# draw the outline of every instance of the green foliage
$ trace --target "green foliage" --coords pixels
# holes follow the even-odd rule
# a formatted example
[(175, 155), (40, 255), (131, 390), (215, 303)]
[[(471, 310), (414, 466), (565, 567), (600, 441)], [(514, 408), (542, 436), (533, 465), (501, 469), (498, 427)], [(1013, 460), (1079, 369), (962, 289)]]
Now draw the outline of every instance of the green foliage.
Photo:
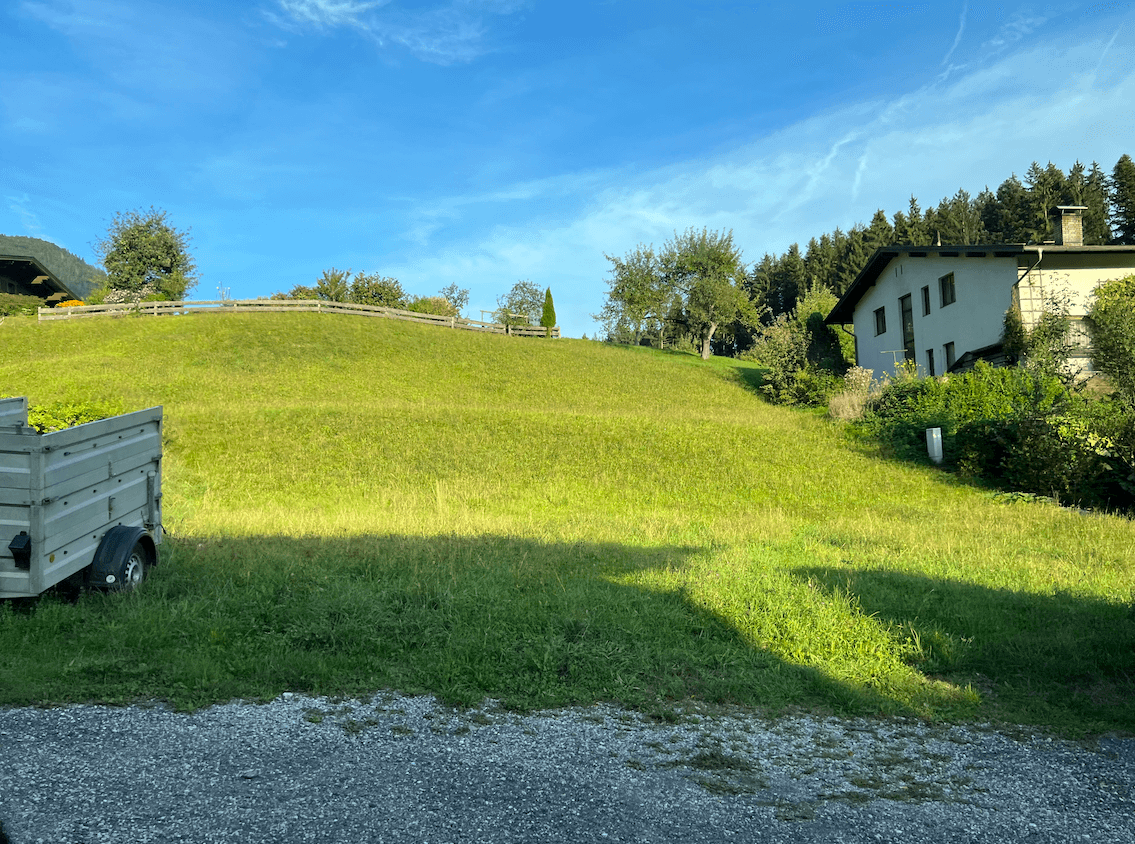
[(348, 301), (350, 291), (348, 280), (350, 271), (342, 271), (335, 268), (330, 268), (322, 272), (314, 287), (314, 298), (337, 302), (344, 302)]
[(497, 298), (498, 308), (493, 317), (497, 324), (525, 326), (538, 325), (544, 306), (545, 296), (533, 282), (526, 280), (518, 280), (508, 293)]
[(942, 427), (945, 464), (955, 466), (964, 475), (980, 479), (1005, 489), (1054, 497), (1060, 501), (1108, 509), (1131, 509), (1135, 504), (1135, 456), (1126, 444), (1133, 416), (1116, 405), (1105, 405), (1072, 393), (1057, 376), (1020, 367), (997, 368), (980, 361), (971, 372), (940, 378), (916, 378), (890, 384), (867, 402), (864, 425), (897, 454), (908, 459), (926, 460), (925, 429)]
[(1103, 283), (1096, 290), (1085, 321), (1091, 338), (1093, 362), (1096, 368), (1105, 373), (1117, 390), (1131, 405), (1135, 408), (1135, 275)]
[(1111, 221), (1114, 232), (1114, 244), (1135, 245), (1135, 163), (1129, 155), (1124, 154), (1115, 165), (1111, 180), (1111, 200), (1112, 216)]
[(849, 367), (853, 353), (835, 328), (824, 324), (824, 318), (836, 304), (837, 298), (828, 290), (820, 288), (808, 291), (790, 313), (779, 316), (772, 324), (760, 329), (751, 348), (741, 357), (757, 362), (767, 369), (762, 389), (774, 403), (807, 406), (823, 406), (843, 385), (841, 379)]
[(410, 299), (396, 278), (382, 276), (378, 273), (368, 274), (360, 272), (351, 281), (346, 300), (352, 303), (401, 309), (406, 309)]
[(39, 307), (46, 307), (46, 301), (40, 297), (6, 293), (0, 293), (0, 317), (19, 315), (28, 316), (36, 316)]
[(756, 323), (756, 314), (742, 286), (746, 273), (740, 250), (733, 242), (732, 232), (712, 232), (704, 228), (700, 231), (690, 228), (681, 235), (675, 234), (665, 246), (660, 261), (665, 284), (684, 295), (683, 319), (688, 329), (698, 342), (702, 359), (707, 360), (711, 353), (711, 343), (718, 328), (730, 326), (736, 321), (743, 323)]
[(652, 247), (640, 244), (623, 258), (607, 255), (603, 256), (612, 264), (605, 302), (601, 312), (592, 317), (604, 325), (607, 341), (639, 345), (646, 332), (653, 333), (661, 346), (662, 332), (675, 294), (663, 276), (661, 264)]
[(432, 297), (417, 297), (407, 305), (405, 309), (414, 312), (433, 315), (451, 317), (459, 316), (458, 309), (443, 296), (434, 296)]
[(453, 283), (439, 291), (439, 295), (446, 299), (453, 307), (457, 312), (456, 316), (460, 316), (464, 309), (468, 306), (470, 291), (464, 288), (460, 288), (456, 283)]
[(1022, 314), (1016, 305), (1011, 306), (1005, 313), (1001, 340), (1004, 353), (1011, 363), (1020, 364), (1041, 376), (1059, 378), (1068, 388), (1076, 384), (1079, 373), (1069, 369), (1069, 358), (1075, 350), (1069, 331), (1069, 304), (1066, 298), (1058, 296), (1048, 297), (1041, 314), (1031, 328), (1025, 326)]
[(190, 254), (188, 233), (177, 230), (167, 222), (167, 212), (152, 207), (148, 210), (134, 210), (115, 214), (105, 238), (95, 246), (107, 274), (107, 287), (137, 299), (152, 297), (168, 300), (181, 300), (197, 283), (196, 266)]
[(1050, 496), (1060, 501), (1086, 507), (1130, 509), (1135, 500), (1126, 488), (1131, 469), (1115, 458), (1109, 447), (1111, 443), (1091, 428), (1078, 405), (1059, 414), (991, 420), (981, 419), (963, 423), (957, 431), (957, 465), (964, 474), (982, 478), (1005, 489)]
[(122, 402), (68, 401), (49, 401), (44, 403), (30, 404), (28, 408), (28, 424), (42, 434), (118, 415), (124, 412)]
[(955, 435), (962, 424), (976, 420), (997, 420), (1046, 415), (1064, 406), (1068, 395), (1059, 379), (1029, 372), (1019, 367), (995, 367), (979, 360), (971, 372), (939, 378), (914, 378), (892, 382), (867, 402), (864, 422), (901, 455), (906, 457), (925, 456), (925, 429), (931, 427), (943, 428), (944, 450), (949, 460), (954, 453)]
[(550, 331), (556, 324), (556, 316), (550, 288), (546, 290), (540, 325)]

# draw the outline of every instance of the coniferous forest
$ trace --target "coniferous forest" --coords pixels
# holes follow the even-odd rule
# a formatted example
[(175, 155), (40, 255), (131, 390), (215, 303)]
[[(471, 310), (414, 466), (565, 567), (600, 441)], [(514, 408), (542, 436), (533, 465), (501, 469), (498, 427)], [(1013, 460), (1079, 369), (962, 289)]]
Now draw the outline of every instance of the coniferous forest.
[(880, 208), (867, 225), (857, 224), (844, 233), (840, 229), (811, 238), (803, 249), (795, 243), (782, 255), (766, 254), (751, 267), (747, 284), (749, 296), (770, 321), (794, 308), (799, 297), (808, 290), (823, 286), (841, 296), (877, 248), (888, 245), (963, 245), (998, 243), (1042, 243), (1053, 239), (1050, 214), (1057, 205), (1083, 205), (1084, 245), (1135, 244), (1135, 163), (1125, 153), (1109, 175), (1094, 161), (1089, 168), (1077, 161), (1067, 173), (1050, 162), (1045, 167), (1033, 161), (1021, 179), (1013, 173), (994, 191), (986, 187), (975, 196), (963, 189), (924, 210), (914, 195), (906, 208), (889, 215)]

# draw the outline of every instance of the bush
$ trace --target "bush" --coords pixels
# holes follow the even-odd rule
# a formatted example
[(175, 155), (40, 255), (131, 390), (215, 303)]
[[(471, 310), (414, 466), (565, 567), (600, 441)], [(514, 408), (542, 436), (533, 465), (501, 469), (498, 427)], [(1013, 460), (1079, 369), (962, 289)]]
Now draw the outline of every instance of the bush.
[(6, 293), (0, 293), (0, 317), (21, 315), (22, 316), (36, 316), (39, 307), (46, 307), (46, 301), (41, 298), (34, 296)]
[(445, 298), (441, 296), (433, 296), (431, 297), (417, 297), (407, 306), (406, 310), (419, 313), (450, 317), (455, 317), (459, 315), (458, 309)]
[(1094, 366), (1106, 374), (1119, 392), (1129, 403), (1135, 405), (1135, 275), (1107, 282), (1097, 287), (1085, 321), (1092, 341), (1092, 357)]
[(824, 325), (823, 318), (837, 302), (837, 298), (823, 287), (808, 291), (791, 314), (783, 314), (759, 332), (752, 347), (740, 356), (744, 359), (752, 360), (766, 368), (762, 390), (775, 403), (793, 405), (822, 406), (840, 389), (842, 376), (849, 366), (847, 345), (833, 327)]
[(863, 425), (901, 457), (926, 460), (925, 429), (942, 427), (944, 461), (966, 476), (985, 480), (1006, 489), (1043, 495), (1080, 506), (1130, 510), (1135, 504), (1135, 416), (1123, 402), (1099, 402), (1068, 392), (1057, 375), (1017, 368), (994, 368), (980, 361), (973, 371), (957, 376), (908, 380), (889, 384), (866, 404)]

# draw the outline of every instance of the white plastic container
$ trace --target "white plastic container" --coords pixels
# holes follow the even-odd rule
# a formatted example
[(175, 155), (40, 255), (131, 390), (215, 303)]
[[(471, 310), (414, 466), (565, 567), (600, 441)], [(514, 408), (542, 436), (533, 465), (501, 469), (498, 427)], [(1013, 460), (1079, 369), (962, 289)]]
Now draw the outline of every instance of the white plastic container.
[(943, 459), (942, 432), (940, 427), (935, 427), (926, 429), (926, 439), (929, 458), (936, 465), (941, 464)]

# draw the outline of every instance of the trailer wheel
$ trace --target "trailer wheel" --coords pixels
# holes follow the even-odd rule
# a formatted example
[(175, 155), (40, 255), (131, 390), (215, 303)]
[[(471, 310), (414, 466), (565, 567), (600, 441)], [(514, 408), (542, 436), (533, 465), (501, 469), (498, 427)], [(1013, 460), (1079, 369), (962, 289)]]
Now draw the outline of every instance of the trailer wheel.
[(92, 586), (115, 591), (134, 591), (145, 578), (148, 568), (156, 563), (156, 548), (152, 538), (146, 531), (139, 527), (115, 526), (104, 536), (91, 567), (89, 581)]

